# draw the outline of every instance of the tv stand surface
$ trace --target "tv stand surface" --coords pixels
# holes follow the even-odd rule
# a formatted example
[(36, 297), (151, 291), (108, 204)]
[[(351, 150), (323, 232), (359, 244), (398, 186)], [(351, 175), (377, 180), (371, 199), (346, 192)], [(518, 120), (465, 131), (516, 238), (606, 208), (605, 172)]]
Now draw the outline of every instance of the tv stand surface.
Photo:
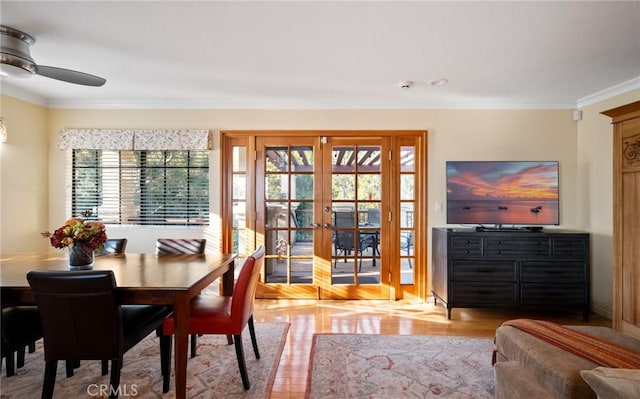
[(505, 232), (495, 231), (478, 231), (474, 229), (434, 228), (432, 236), (432, 290), (435, 304), (439, 299), (446, 307), (449, 320), (452, 308), (502, 307), (555, 309), (561, 307), (582, 310), (584, 320), (588, 321), (589, 303), (589, 234), (584, 232), (552, 229), (541, 232), (522, 230)]
[(477, 226), (475, 229), (476, 232), (506, 232), (521, 231), (540, 232), (544, 231), (542, 226), (533, 226), (511, 227), (507, 227), (499, 226), (493, 227), (481, 226)]

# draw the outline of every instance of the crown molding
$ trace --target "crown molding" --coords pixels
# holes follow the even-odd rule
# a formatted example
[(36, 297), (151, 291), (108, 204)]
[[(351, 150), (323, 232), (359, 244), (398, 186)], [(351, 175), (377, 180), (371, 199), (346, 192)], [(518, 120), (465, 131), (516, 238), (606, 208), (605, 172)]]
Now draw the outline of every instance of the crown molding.
[(629, 80), (592, 94), (581, 98), (577, 100), (576, 108), (579, 109), (616, 96), (633, 90), (640, 89), (640, 76)]
[(200, 100), (162, 101), (101, 100), (55, 99), (48, 99), (3, 82), (0, 88), (0, 93), (14, 97), (38, 105), (51, 108), (70, 109), (207, 109), (230, 110), (291, 110), (295, 109), (304, 110), (333, 110), (394, 109), (491, 109), (509, 109), (513, 110), (522, 109), (579, 109), (633, 90), (640, 89), (640, 76), (581, 98), (575, 102), (549, 103), (528, 103), (504, 100), (493, 100), (441, 101), (434, 103), (375, 104), (371, 103), (345, 104), (314, 102), (301, 103), (295, 102), (266, 103), (246, 101), (229, 102), (223, 104)]
[(575, 109), (575, 102), (554, 103), (546, 102), (535, 103), (512, 101), (507, 99), (499, 100), (453, 100), (445, 101), (441, 100), (428, 102), (418, 100), (398, 103), (361, 102), (353, 103), (339, 103), (328, 101), (273, 101), (237, 101), (224, 103), (198, 100), (136, 101), (125, 100), (121, 101), (113, 100), (77, 100), (71, 99), (57, 100), (53, 99), (48, 104), (49, 108), (72, 109), (180, 109), (193, 110), (197, 109), (222, 110), (409, 110), (442, 109), (468, 109), (485, 110), (506, 109), (519, 110), (534, 109), (538, 110), (553, 109)]

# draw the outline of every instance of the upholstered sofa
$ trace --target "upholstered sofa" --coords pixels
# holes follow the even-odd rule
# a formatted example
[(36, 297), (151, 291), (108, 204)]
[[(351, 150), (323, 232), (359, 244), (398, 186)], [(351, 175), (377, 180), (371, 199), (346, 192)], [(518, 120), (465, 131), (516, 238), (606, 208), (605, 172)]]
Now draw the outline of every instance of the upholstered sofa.
[[(496, 399), (541, 399), (640, 398), (640, 370), (615, 369), (605, 368), (589, 360), (559, 348), (519, 329), (509, 326), (502, 326), (497, 329), (495, 339), (495, 363), (494, 367)], [(589, 326), (570, 326), (568, 327), (640, 353), (640, 340), (627, 336), (607, 327)]]

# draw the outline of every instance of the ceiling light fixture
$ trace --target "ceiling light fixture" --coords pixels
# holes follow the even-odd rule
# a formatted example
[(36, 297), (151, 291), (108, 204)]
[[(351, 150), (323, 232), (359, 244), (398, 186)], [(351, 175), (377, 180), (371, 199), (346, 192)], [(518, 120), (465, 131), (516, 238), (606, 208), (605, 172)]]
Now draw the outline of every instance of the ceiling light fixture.
[(402, 81), (398, 82), (398, 87), (402, 89), (408, 89), (413, 85), (413, 81), (406, 80), (408, 81)]
[(82, 72), (61, 68), (41, 65), (37, 65), (30, 54), (30, 47), (35, 43), (35, 39), (31, 36), (21, 31), (4, 25), (0, 25), (0, 76), (5, 77), (29, 77), (34, 75), (38, 75), (58, 80), (81, 85), (92, 86), (101, 86), (105, 84), (106, 80), (100, 77)]
[(448, 79), (444, 78), (438, 78), (440, 79), (436, 79), (429, 82), (431, 86), (440, 86), (444, 85), (448, 83)]

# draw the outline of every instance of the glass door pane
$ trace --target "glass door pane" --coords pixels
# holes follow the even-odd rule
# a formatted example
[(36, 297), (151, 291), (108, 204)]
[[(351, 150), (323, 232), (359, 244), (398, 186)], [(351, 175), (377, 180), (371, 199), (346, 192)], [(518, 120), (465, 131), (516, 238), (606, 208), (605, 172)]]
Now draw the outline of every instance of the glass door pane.
[(400, 228), (399, 245), (400, 251), (399, 255), (400, 259), (400, 284), (414, 284), (414, 267), (415, 262), (414, 241), (415, 234), (414, 219), (414, 214), (416, 198), (415, 185), (416, 178), (415, 159), (415, 146), (400, 146)]
[(332, 146), (331, 198), (333, 217), (333, 246), (331, 278), (331, 284), (354, 284), (359, 285), (380, 284), (380, 215), (381, 183), (380, 146), (367, 145), (356, 146)]
[(293, 284), (313, 284), (313, 262), (314, 258), (313, 233), (314, 184), (314, 153), (312, 145), (266, 145), (264, 149), (264, 206), (264, 226), (266, 254), (264, 283)]
[(246, 146), (234, 146), (232, 149), (232, 162), (231, 169), (232, 177), (232, 195), (231, 199), (232, 205), (232, 251), (241, 256), (247, 253), (247, 226), (246, 222), (247, 214), (247, 167)]

